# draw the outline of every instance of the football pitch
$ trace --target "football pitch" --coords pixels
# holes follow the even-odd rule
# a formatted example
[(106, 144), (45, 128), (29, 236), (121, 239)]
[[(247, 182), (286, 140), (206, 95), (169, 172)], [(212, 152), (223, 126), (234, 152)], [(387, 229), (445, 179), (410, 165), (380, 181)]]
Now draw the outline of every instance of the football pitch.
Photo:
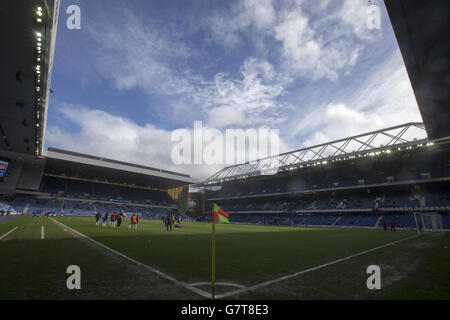
[[(450, 299), (450, 235), (425, 234), (420, 236), (410, 231), (385, 232), (381, 230), (326, 228), (310, 228), (252, 225), (218, 224), (216, 228), (216, 296), (223, 299)], [(183, 229), (167, 232), (162, 221), (142, 220), (136, 230), (128, 228), (129, 218), (118, 228), (96, 226), (94, 218), (77, 217), (35, 218), (24, 216), (0, 222), (0, 299), (206, 299), (210, 298), (211, 264), (211, 224), (185, 222)], [(69, 265), (79, 266), (81, 273), (81, 289), (69, 290), (65, 284), (70, 275), (66, 271)], [(381, 271), (381, 289), (369, 290), (366, 283), (369, 275), (366, 268), (371, 265), (379, 266)]]

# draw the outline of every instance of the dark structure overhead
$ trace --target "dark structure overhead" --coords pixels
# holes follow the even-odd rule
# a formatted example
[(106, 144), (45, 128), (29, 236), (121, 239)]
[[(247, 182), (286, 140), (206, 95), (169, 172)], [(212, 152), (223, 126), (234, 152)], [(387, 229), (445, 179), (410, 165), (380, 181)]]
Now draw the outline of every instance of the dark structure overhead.
[(446, 0), (428, 0), (424, 1), (410, 0), (384, 0), (403, 58), (429, 138), (434, 139), (450, 136), (450, 110), (449, 91), (450, 81), (449, 38), (447, 34), (450, 29), (449, 23), (450, 1)]
[(0, 99), (1, 103), (0, 112), (0, 150), (16, 152), (31, 155), (41, 155), (43, 148), (52, 68), (59, 7), (59, 0), (1, 0), (0, 5), (0, 28), (2, 32), (2, 50), (0, 50), (1, 69), (0, 76)]
[(166, 190), (168, 189), (182, 186), (197, 182), (188, 175), (141, 165), (133, 164), (115, 160), (84, 154), (54, 148), (50, 148), (45, 152), (46, 164), (45, 175), (93, 181), (104, 183), (111, 183), (142, 187), (148, 187)]

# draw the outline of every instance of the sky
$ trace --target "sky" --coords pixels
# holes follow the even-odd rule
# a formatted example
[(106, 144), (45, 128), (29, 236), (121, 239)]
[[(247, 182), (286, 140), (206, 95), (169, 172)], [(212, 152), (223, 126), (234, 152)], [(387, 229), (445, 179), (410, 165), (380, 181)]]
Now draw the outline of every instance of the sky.
[[(175, 164), (171, 153), (178, 142), (172, 140), (173, 131), (181, 129), (193, 133), (194, 121), (202, 121), (203, 128), (214, 128), (224, 133), (229, 129), (257, 130), (262, 128), (279, 130), (279, 152), (292, 150), (408, 122), (422, 121), (403, 61), (383, 2), (379, 0), (230, 0), (226, 1), (212, 0), (154, 1), (134, 0), (61, 0), (60, 12), (54, 62), (45, 141), (45, 147), (55, 147), (189, 174), (201, 181), (219, 170), (224, 164)], [(70, 5), (78, 5), (81, 13), (80, 29), (68, 30), (66, 22), (70, 15), (65, 12)], [(367, 7), (373, 5), (380, 7), (380, 28), (369, 28)]]

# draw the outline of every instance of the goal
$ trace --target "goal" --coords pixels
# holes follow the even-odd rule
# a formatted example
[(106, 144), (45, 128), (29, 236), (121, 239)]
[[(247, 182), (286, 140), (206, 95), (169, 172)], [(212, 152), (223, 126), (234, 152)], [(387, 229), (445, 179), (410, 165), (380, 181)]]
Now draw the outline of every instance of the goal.
[(419, 212), (415, 212), (414, 215), (415, 220), (418, 233), (428, 232), (439, 233), (444, 233), (443, 221), (441, 215), (437, 213)]

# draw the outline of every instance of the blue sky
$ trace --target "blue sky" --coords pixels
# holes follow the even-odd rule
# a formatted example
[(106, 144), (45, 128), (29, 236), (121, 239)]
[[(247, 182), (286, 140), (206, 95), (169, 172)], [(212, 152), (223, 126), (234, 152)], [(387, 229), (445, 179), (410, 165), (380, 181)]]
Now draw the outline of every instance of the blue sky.
[[(192, 130), (194, 121), (203, 121), (204, 126), (220, 129), (237, 128), (244, 129), (266, 127), (279, 129), (281, 152), (407, 122), (422, 121), (383, 1), (346, 0), (338, 1), (251, 0), (233, 1), (198, 0), (174, 1), (62, 0), (59, 21), (52, 81), (53, 93), (50, 98), (45, 145), (188, 173), (201, 180), (219, 169), (221, 165), (174, 165), (171, 160), (171, 132), (181, 128)], [(66, 28), (67, 7), (74, 4), (81, 8), (81, 30), (70, 30)], [(374, 4), (381, 8), (381, 29), (369, 29), (366, 24), (368, 18), (367, 7)]]

